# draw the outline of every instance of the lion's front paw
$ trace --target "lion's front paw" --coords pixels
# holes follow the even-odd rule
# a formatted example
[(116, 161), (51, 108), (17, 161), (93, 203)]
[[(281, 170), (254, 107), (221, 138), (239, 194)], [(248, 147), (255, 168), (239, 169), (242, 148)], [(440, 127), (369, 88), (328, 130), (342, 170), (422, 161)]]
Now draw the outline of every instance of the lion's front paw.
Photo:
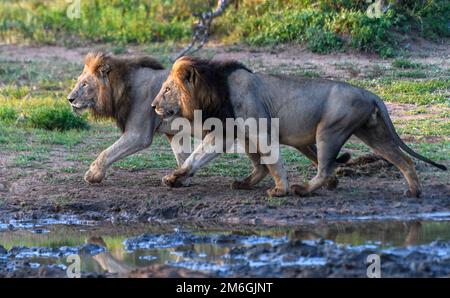
[(302, 185), (296, 184), (291, 186), (291, 191), (294, 195), (303, 196), (307, 196), (311, 193), (308, 191), (308, 187), (306, 185)]
[(337, 177), (333, 177), (329, 179), (326, 184), (326, 189), (331, 190), (335, 190), (337, 188), (338, 184), (339, 181), (338, 181)]
[(186, 185), (185, 181), (178, 176), (171, 174), (164, 176), (162, 179), (163, 184), (170, 187), (181, 187), (186, 186)]
[(251, 189), (251, 184), (250, 186), (247, 182), (239, 180), (236, 180), (232, 182), (230, 186), (232, 190), (233, 189), (244, 189), (246, 190)]
[(404, 194), (405, 196), (411, 198), (419, 198), (421, 197), (421, 193), (422, 193), (420, 189), (412, 190), (414, 189), (409, 189), (404, 192)]
[(87, 183), (92, 184), (100, 183), (103, 179), (105, 177), (105, 173), (101, 171), (96, 171), (91, 169), (87, 171), (84, 176), (84, 179)]
[(282, 188), (275, 187), (273, 188), (268, 190), (267, 193), (269, 197), (283, 197), (287, 195), (288, 194), (286, 189)]

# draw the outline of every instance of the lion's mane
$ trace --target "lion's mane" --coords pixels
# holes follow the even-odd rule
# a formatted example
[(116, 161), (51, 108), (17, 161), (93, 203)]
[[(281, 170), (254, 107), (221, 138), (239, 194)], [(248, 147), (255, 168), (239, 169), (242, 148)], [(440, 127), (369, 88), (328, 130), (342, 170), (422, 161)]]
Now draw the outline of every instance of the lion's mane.
[[(98, 89), (98, 93), (96, 105), (91, 110), (91, 114), (97, 118), (111, 118), (115, 120), (119, 128), (124, 131), (126, 122), (132, 105), (130, 95), (131, 82), (130, 74), (135, 70), (139, 68), (148, 68), (160, 70), (165, 68), (159, 62), (152, 58), (147, 56), (137, 56), (126, 58), (119, 58), (99, 51), (87, 54), (85, 61), (85, 71), (89, 71), (96, 78)], [(101, 76), (99, 71), (104, 71), (108, 74), (104, 77)]]
[(188, 56), (184, 56), (176, 61), (170, 74), (175, 84), (179, 87), (181, 94), (181, 103), (180, 110), (181, 116), (193, 121), (194, 110), (202, 110), (204, 119), (211, 117), (216, 117), (223, 120), (228, 117), (233, 118), (233, 110), (229, 100), (229, 87), (227, 81), (228, 76), (234, 71), (241, 69), (251, 72), (247, 67), (240, 63), (235, 61), (220, 61), (206, 60)]

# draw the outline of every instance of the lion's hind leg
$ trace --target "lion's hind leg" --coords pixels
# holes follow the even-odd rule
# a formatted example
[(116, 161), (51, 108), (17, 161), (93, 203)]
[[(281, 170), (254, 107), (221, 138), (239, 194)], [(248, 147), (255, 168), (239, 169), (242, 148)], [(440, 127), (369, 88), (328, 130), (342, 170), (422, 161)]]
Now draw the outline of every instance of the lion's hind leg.
[(316, 140), (317, 142), (317, 149), (318, 171), (316, 176), (306, 184), (302, 185), (292, 185), (291, 189), (292, 193), (301, 196), (306, 196), (323, 186), (333, 185), (336, 181), (334, 171), (337, 164), (336, 159), (341, 148), (351, 134), (350, 129), (339, 132), (337, 132), (330, 128), (328, 129), (322, 129), (317, 132)]
[[(316, 168), (318, 166), (317, 153), (317, 149), (315, 145), (310, 145), (312, 146), (299, 146), (295, 148), (298, 150), (310, 160)], [(329, 181), (326, 185), (326, 189), (332, 190), (336, 189), (338, 184), (338, 180), (336, 176), (334, 174), (333, 177), (329, 179)], [(346, 162), (350, 159), (350, 155), (348, 153), (344, 153), (341, 158), (343, 162), (342, 163)], [(336, 162), (340, 162), (339, 157)]]
[(376, 154), (380, 155), (399, 169), (408, 182), (409, 188), (404, 194), (410, 197), (420, 197), (421, 193), (421, 187), (412, 159), (404, 153), (400, 149), (393, 139), (384, 123), (380, 122), (375, 126), (365, 126), (356, 131), (354, 134), (370, 147), (371, 147)]

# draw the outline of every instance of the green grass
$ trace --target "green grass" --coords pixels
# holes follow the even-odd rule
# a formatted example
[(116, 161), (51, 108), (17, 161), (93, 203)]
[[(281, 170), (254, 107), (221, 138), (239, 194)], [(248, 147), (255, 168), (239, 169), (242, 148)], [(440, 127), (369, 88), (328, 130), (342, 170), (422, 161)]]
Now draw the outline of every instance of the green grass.
[(82, 69), (80, 63), (74, 63), (68, 62), (59, 58), (24, 60), (25, 61), (9, 60), (4, 56), (0, 58), (0, 75), (2, 85), (23, 86), (22, 90), (17, 88), (9, 89), (5, 86), (1, 89), (0, 94), (6, 96), (13, 96), (16, 98), (21, 98), (31, 91), (30, 89), (41, 91), (48, 91), (62, 90), (69, 88), (75, 78), (80, 74)]
[[(388, 11), (376, 18), (371, 18), (366, 12), (370, 4), (364, 0), (351, 1), (345, 0), (278, 0), (271, 1), (251, 0), (241, 0), (233, 4), (213, 23), (212, 34), (214, 38), (226, 43), (244, 42), (251, 45), (276, 45), (282, 43), (302, 43), (315, 52), (326, 53), (351, 47), (364, 51), (374, 51), (384, 56), (395, 55), (398, 44), (404, 37), (418, 35), (435, 40), (450, 36), (448, 26), (450, 11), (449, 1), (441, 0), (399, 1), (393, 2)], [(68, 45), (92, 42), (114, 43), (113, 52), (122, 53), (126, 44), (131, 43), (146, 44), (163, 41), (188, 41), (191, 35), (191, 27), (195, 20), (191, 14), (206, 11), (209, 3), (217, 2), (197, 0), (190, 1), (176, 0), (155, 1), (139, 0), (109, 0), (81, 1), (81, 13), (79, 18), (69, 18), (67, 14), (68, 2), (61, 0), (20, 0), (16, 1), (0, 0), (0, 40), (12, 43), (27, 41)]]
[(450, 130), (450, 122), (447, 117), (447, 119), (416, 119), (400, 120), (394, 121), (398, 132), (401, 134), (408, 134), (412, 135), (416, 137), (433, 136), (449, 136)]
[(40, 143), (44, 145), (60, 145), (69, 148), (73, 147), (81, 143), (85, 134), (79, 130), (75, 129), (68, 130), (64, 131), (50, 131), (42, 129), (33, 129), (33, 134), (35, 138), (36, 142)]
[(421, 154), (433, 160), (440, 161), (448, 161), (450, 154), (450, 140), (443, 140), (443, 141), (431, 143), (432, 142), (426, 142), (408, 143), (408, 145)]
[[(98, 154), (116, 141), (121, 134), (113, 123), (108, 121), (95, 122), (87, 117), (75, 118), (70, 111), (70, 107), (65, 98), (82, 68), (81, 61), (77, 64), (55, 59), (54, 64), (49, 60), (37, 60), (24, 62), (0, 60), (0, 70), (2, 74), (0, 78), (0, 153), (9, 160), (9, 165), (22, 168), (43, 168), (47, 171), (77, 175), (82, 174)], [(407, 120), (396, 120), (395, 125), (401, 135), (414, 136), (414, 142), (408, 144), (422, 154), (433, 159), (448, 161), (450, 143), (446, 140), (446, 136), (450, 135), (449, 116), (450, 81), (447, 73), (433, 66), (419, 65), (405, 59), (401, 62), (392, 62), (392, 67), (385, 68), (374, 66), (376, 74), (373, 79), (365, 78), (351, 81), (355, 84), (367, 88), (377, 94), (386, 101), (401, 103), (414, 103), (408, 115), (428, 115), (423, 119), (419, 117)], [(172, 169), (176, 167), (176, 162), (165, 136), (158, 135), (150, 148), (122, 160), (114, 164), (115, 168), (131, 171), (149, 169)], [(199, 171), (199, 176), (223, 176), (241, 178), (249, 174), (251, 170), (251, 164), (245, 155), (233, 154), (224, 154)], [(315, 173), (308, 159), (292, 148), (282, 147), (282, 156), (287, 168), (309, 177)], [(294, 75), (315, 77), (323, 75), (320, 66), (305, 62), (301, 69), (293, 67), (287, 63), (278, 65), (266, 70), (275, 73), (286, 73)], [(168, 58), (173, 44), (169, 43), (149, 44), (145, 51), (168, 64)], [(397, 72), (412, 72), (414, 71), (433, 72), (431, 79), (415, 79), (397, 76)], [(370, 151), (365, 145), (358, 143), (348, 143), (344, 148), (351, 149), (354, 156)], [(352, 72), (359, 71), (355, 65), (337, 63), (335, 67)], [(257, 66), (264, 69), (265, 63), (260, 59), (248, 60), (250, 67)], [(91, 126), (89, 130), (77, 129), (72, 119)], [(70, 164), (54, 165), (55, 159)], [(284, 202), (275, 200), (272, 204), (281, 204)], [(126, 51), (120, 48), (116, 51)]]
[(0, 118), (4, 123), (11, 124), (15, 122), (18, 118), (18, 114), (16, 110), (12, 107), (6, 106), (1, 106), (0, 109)]
[[(55, 107), (68, 108), (67, 103), (51, 96), (60, 92), (56, 90), (48, 93), (36, 93), (30, 96), (30, 90), (25, 87), (9, 85), (0, 89), (0, 151), (12, 156), (12, 164), (19, 167), (40, 167), (53, 160), (52, 151), (61, 146), (65, 156), (64, 160), (77, 163), (77, 169), (64, 167), (60, 170), (66, 173), (75, 173), (85, 170), (98, 154), (117, 140), (120, 134), (112, 122), (90, 122), (91, 130), (70, 129), (66, 130), (49, 130), (31, 125), (26, 120), (36, 109), (50, 111)], [(415, 100), (421, 104), (410, 110), (409, 115), (420, 115), (429, 112), (430, 105), (434, 107), (433, 117), (394, 121), (399, 134), (414, 136), (416, 141), (409, 144), (421, 153), (435, 160), (448, 160), (450, 142), (444, 138), (450, 134), (450, 125), (444, 120), (449, 118), (448, 101), (448, 79), (443, 78), (430, 80), (399, 80), (382, 78), (374, 80), (358, 80), (352, 82), (358, 85), (367, 87), (386, 100), (394, 102), (411, 102)], [(176, 163), (165, 136), (157, 136), (150, 148), (116, 163), (114, 167), (131, 170), (140, 170), (152, 168), (176, 168)], [(236, 178), (244, 177), (251, 172), (251, 165), (245, 155), (233, 154), (224, 154), (198, 172), (198, 176), (230, 176)], [(283, 146), (282, 157), (287, 167), (292, 171), (296, 171), (306, 176), (311, 176), (310, 161), (294, 149)], [(357, 143), (349, 143), (344, 147), (353, 150), (356, 155), (370, 152), (365, 145)], [(437, 141), (429, 144), (427, 137), (438, 137)]]
[(21, 61), (11, 61), (1, 58), (0, 63), (0, 121), (4, 123), (21, 127), (41, 128), (51, 130), (88, 129), (88, 125), (85, 117), (78, 117), (73, 114), (69, 105), (65, 98), (73, 84), (74, 80), (79, 74), (81, 70), (80, 64), (63, 61), (56, 59)]
[(424, 67), (423, 65), (419, 63), (413, 62), (409, 60), (401, 58), (399, 58), (392, 61), (392, 66), (397, 68), (408, 69), (419, 69)]
[(30, 125), (35, 128), (41, 128), (49, 130), (57, 130), (61, 131), (73, 129), (88, 129), (89, 127), (85, 119), (81, 117), (74, 115), (70, 108), (53, 107), (42, 106), (31, 110), (27, 120)]
[(400, 103), (406, 103), (423, 105), (441, 103), (449, 103), (450, 93), (450, 79), (446, 78), (425, 80), (402, 80), (387, 78), (380, 78), (382, 79), (368, 80), (357, 80), (350, 81), (356, 85), (367, 88), (379, 96), (386, 101)]
[(425, 72), (420, 70), (413, 70), (411, 71), (404, 71), (396, 73), (395, 74), (396, 77), (403, 78), (427, 78), (428, 76), (429, 75)]
[(71, 110), (70, 105), (55, 92), (45, 93), (45, 95), (37, 93), (33, 94), (28, 88), (9, 85), (4, 87), (0, 87), (0, 122), (6, 124), (24, 127), (40, 128), (50, 130), (58, 130), (60, 131), (74, 129), (88, 129), (89, 126), (85, 117), (76, 116)]
[(128, 157), (116, 163), (115, 166), (121, 168), (136, 170), (141, 170), (151, 168), (176, 168), (176, 161), (171, 151), (162, 152), (152, 146), (151, 150), (146, 150), (145, 152), (136, 154)]

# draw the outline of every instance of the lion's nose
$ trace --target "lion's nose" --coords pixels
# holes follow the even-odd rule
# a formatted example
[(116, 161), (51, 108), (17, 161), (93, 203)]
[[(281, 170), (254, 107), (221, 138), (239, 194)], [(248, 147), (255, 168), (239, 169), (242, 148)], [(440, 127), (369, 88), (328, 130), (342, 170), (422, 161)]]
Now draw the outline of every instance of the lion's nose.
[(73, 94), (69, 94), (67, 98), (67, 99), (71, 104), (76, 98)]
[(157, 104), (154, 102), (152, 102), (151, 106), (154, 110), (155, 109), (157, 108)]

